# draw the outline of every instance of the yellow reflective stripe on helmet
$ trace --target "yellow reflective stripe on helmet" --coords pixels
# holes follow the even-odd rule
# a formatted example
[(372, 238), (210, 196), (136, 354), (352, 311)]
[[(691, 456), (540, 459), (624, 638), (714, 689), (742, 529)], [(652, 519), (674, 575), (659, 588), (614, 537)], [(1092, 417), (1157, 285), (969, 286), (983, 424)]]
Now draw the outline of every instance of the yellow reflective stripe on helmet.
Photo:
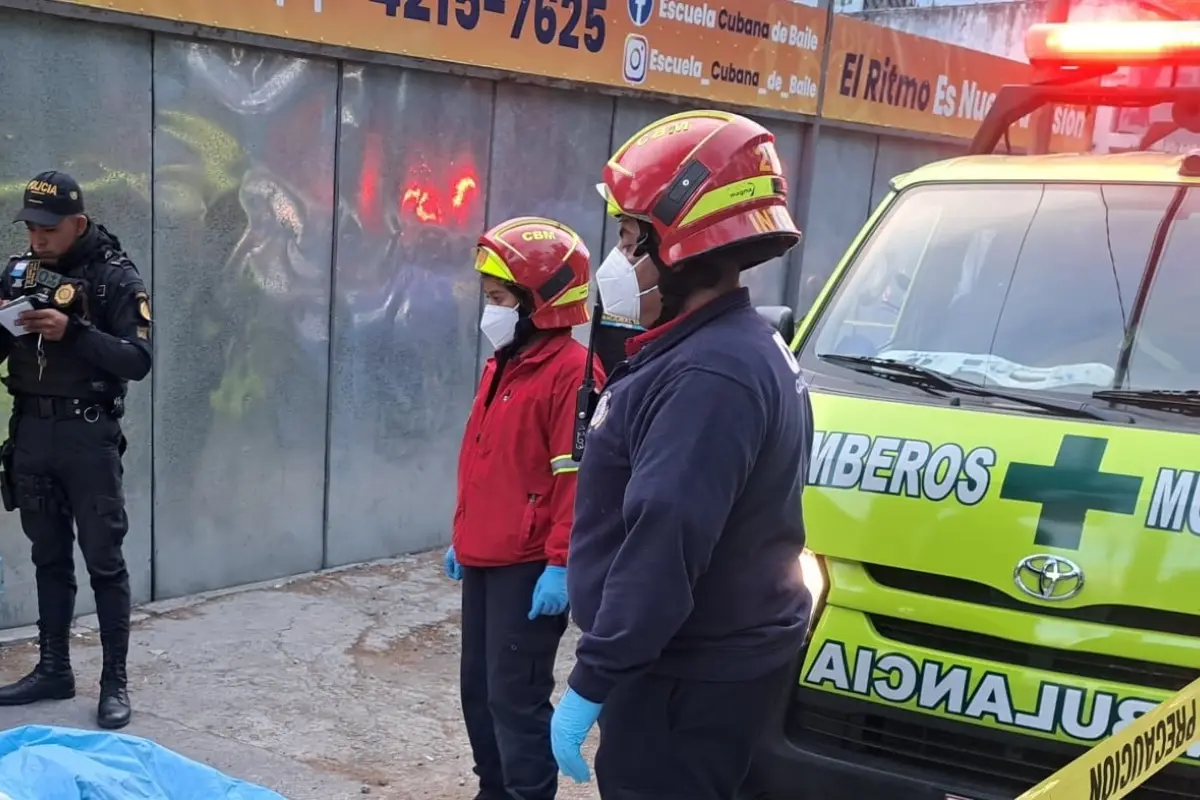
[(646, 215), (631, 214), (620, 207), (613, 197), (611, 192), (604, 183), (597, 184), (597, 189), (601, 196), (605, 199), (606, 205), (606, 213), (610, 216), (616, 218), (627, 217), (633, 219), (638, 219), (646, 221), (650, 221), (650, 217)]
[(775, 176), (766, 175), (735, 182), (704, 193), (679, 224), (681, 228), (708, 216), (745, 202), (766, 197), (778, 196), (774, 186)]
[(511, 283), (516, 283), (515, 279), (508, 267), (500, 257), (490, 249), (485, 247), (478, 247), (475, 264), (475, 270), (482, 274), (490, 276)]
[(579, 468), (579, 462), (575, 461), (570, 454), (554, 457), (550, 462), (552, 475), (556, 475), (577, 472)]
[(606, 212), (609, 216), (618, 217), (625, 215), (625, 214), (619, 205), (615, 200), (608, 186), (604, 183), (598, 183), (596, 186), (597, 191), (605, 201), (606, 205)]
[(584, 284), (568, 290), (551, 304), (553, 306), (560, 306), (584, 301), (588, 298), (589, 292), (589, 288), (588, 284)]

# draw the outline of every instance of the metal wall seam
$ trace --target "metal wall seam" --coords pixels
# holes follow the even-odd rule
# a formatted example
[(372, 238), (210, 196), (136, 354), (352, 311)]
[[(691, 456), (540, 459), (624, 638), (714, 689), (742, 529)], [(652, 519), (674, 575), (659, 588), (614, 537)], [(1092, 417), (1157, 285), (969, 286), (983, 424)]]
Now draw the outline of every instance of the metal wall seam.
[(323, 482), (323, 505), (321, 563), (322, 568), (328, 568), (328, 544), (329, 540), (331, 451), (334, 374), (334, 331), (337, 291), (340, 203), (340, 173), (342, 154), (341, 140), (343, 91), (345, 67), (345, 61), (337, 59), (336, 112), (334, 131), (334, 158), (332, 174), (334, 200), (331, 211), (331, 242), (330, 275), (327, 332), (328, 337), (327, 354), (327, 380), (325, 404), (325, 436)]
[[(154, 132), (157, 116), (154, 74), (158, 32), (150, 31), (149, 41), (150, 55), (149, 93), (150, 97), (150, 171), (148, 183), (150, 228), (149, 258), (150, 262), (150, 291), (153, 296), (154, 289), (155, 257), (154, 241), (156, 217), (156, 182), (153, 177), (157, 157)], [(158, 386), (158, 371), (152, 368), (150, 375), (149, 432), (149, 478), (150, 484), (149, 543), (149, 593), (151, 601), (157, 600), (156, 569), (155, 507), (156, 503), (155, 458), (155, 422), (154, 399)], [(151, 336), (152, 365), (158, 362), (158, 337)]]

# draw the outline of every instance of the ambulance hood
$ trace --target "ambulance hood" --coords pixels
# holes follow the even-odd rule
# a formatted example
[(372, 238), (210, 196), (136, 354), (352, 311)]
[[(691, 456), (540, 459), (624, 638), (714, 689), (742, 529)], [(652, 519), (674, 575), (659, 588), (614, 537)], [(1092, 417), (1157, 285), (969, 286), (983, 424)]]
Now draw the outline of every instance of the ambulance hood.
[(816, 431), (804, 503), (810, 549), (824, 556), (878, 566), (875, 578), (886, 572), (895, 587), (920, 592), (923, 581), (952, 587), (957, 599), (1051, 614), (1056, 613), (1127, 627), (1184, 633), (1200, 625), (1195, 609), (1195, 576), (1200, 567), (1200, 436), (1129, 426), (960, 407), (954, 408), (855, 398), (814, 392)]

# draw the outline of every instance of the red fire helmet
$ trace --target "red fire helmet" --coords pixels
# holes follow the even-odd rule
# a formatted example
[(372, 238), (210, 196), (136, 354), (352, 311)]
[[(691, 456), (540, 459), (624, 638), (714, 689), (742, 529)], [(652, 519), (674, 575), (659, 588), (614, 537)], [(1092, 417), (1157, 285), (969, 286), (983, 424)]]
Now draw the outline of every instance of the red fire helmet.
[(630, 216), (652, 226), (659, 240), (658, 256), (662, 267), (678, 269), (697, 256), (711, 255), (736, 263), (744, 270), (786, 253), (802, 238), (788, 210), (785, 178), (774, 144), (774, 135), (760, 124), (739, 115), (713, 110), (682, 112), (661, 119), (636, 133), (612, 156), (603, 170), (603, 182), (597, 186), (614, 217)]
[(539, 329), (566, 328), (586, 323), (589, 318), (587, 303), (589, 288), (589, 252), (580, 236), (567, 226), (549, 219), (537, 217), (518, 217), (499, 224), (480, 236), (477, 244), (475, 268), (478, 272), (525, 289), (533, 299), (532, 322)]

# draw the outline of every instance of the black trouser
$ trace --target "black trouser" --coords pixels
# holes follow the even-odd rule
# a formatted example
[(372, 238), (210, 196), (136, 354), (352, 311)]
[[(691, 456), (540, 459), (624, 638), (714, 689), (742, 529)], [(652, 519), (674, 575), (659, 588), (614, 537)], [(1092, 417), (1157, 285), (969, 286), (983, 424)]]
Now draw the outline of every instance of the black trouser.
[(787, 684), (796, 676), (793, 664), (755, 680), (744, 682), (714, 682), (694, 681), (647, 674), (615, 687), (605, 703), (599, 720), (600, 744), (594, 764), (602, 800), (733, 800), (748, 772), (753, 753), (764, 735), (774, 704), (784, 702)]
[(501, 567), (483, 568), (462, 567), (462, 644), (460, 670), (461, 696), (465, 721), (480, 784), (480, 795), (491, 800), (547, 800), (556, 796), (558, 769), (550, 747), (549, 728), (553, 708), (550, 699), (554, 686), (554, 666), (558, 645), (567, 625), (567, 614), (528, 619), (534, 587), (546, 564), (540, 562)]
[(126, 444), (118, 421), (95, 407), (85, 417), (70, 417), (61, 410), (70, 402), (41, 403), (32, 399), (22, 401), (21, 412), (13, 422), (14, 442), (13, 467), (16, 499), (24, 533), (32, 544), (32, 561), (36, 569), (40, 629), (54, 636), (68, 633), (73, 616), (76, 587), (73, 553), (73, 518), (95, 597), (101, 635), (103, 642), (128, 640), (131, 601), (129, 577), (121, 547), (129, 526), (124, 504), (122, 455)]

